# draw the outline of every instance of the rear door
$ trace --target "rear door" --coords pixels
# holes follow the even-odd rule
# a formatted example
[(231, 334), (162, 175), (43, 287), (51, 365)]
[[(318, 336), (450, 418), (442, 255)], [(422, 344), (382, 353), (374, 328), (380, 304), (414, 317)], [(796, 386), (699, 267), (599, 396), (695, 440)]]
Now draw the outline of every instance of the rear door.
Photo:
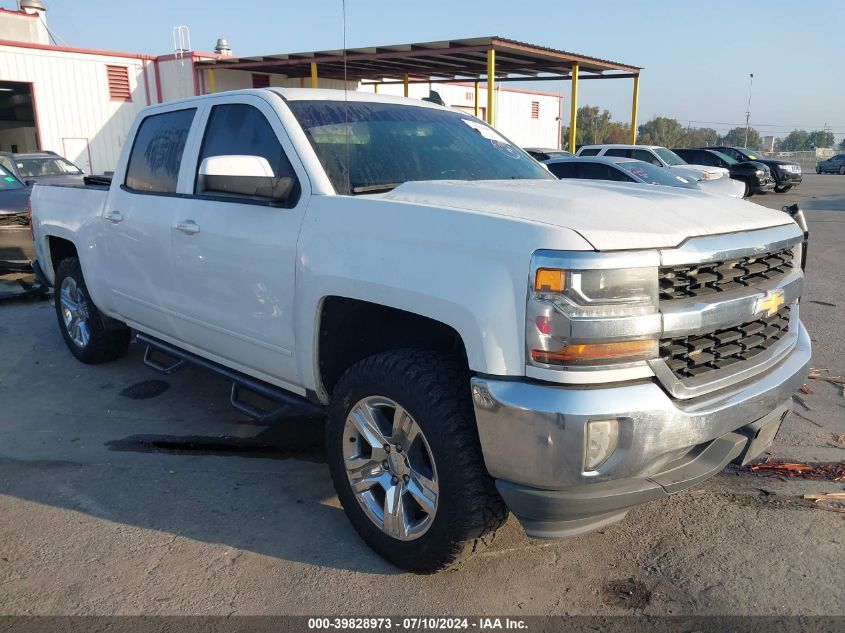
[(177, 189), (183, 154), (192, 134), (196, 132), (197, 108), (190, 107), (150, 114), (140, 121), (125, 168), (119, 165), (116, 177), (121, 179), (113, 183), (100, 220), (105, 228), (102, 247), (107, 271), (104, 277), (108, 284), (114, 309), (130, 324), (166, 337), (173, 336), (178, 318), (180, 299), (175, 287), (171, 263), (171, 232), (177, 208), (181, 202)]
[[(277, 114), (268, 102), (255, 95), (222, 95), (208, 101), (208, 108), (203, 114), (203, 133), (191, 155), (190, 192), (176, 217), (172, 234), (176, 285), (180, 296), (182, 317), (178, 334), (179, 339), (206, 356), (283, 387), (294, 388), (299, 384), (296, 370), (293, 308), (295, 284), (296, 249), (299, 230), (310, 194), (310, 185)], [(295, 193), (284, 206), (274, 206), (270, 198), (206, 192), (196, 174), (204, 159), (217, 156), (257, 156), (267, 161), (276, 178), (293, 177)]]

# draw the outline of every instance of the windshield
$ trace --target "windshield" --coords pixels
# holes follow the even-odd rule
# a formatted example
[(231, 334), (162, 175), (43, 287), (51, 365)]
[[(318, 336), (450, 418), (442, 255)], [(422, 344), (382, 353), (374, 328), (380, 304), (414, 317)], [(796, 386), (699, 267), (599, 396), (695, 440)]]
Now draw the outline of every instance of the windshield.
[(737, 148), (737, 151), (743, 155), (749, 160), (757, 160), (759, 153), (747, 148)]
[(407, 181), (443, 180), (555, 179), (553, 175), (487, 125), (465, 114), (454, 111), (387, 103), (328, 101), (292, 101), (288, 105), (305, 132), (336, 191), (342, 194), (378, 193), (389, 190)]
[(70, 162), (60, 157), (18, 159), (17, 166), (22, 178), (33, 177), (47, 176), (76, 175), (82, 174), (82, 171)]
[(670, 150), (665, 148), (657, 148), (653, 150), (667, 165), (672, 166), (682, 165), (687, 164), (682, 158)]
[(728, 155), (722, 152), (715, 150), (708, 150), (720, 158), (724, 161), (729, 165), (738, 164), (739, 161)]
[(649, 184), (680, 187), (691, 188), (696, 188), (696, 185), (691, 181), (673, 173), (674, 170), (670, 170), (642, 161), (634, 161), (617, 162), (617, 166), (644, 182)]
[(4, 168), (0, 166), (0, 191), (13, 190), (26, 188), (18, 179), (13, 176)]

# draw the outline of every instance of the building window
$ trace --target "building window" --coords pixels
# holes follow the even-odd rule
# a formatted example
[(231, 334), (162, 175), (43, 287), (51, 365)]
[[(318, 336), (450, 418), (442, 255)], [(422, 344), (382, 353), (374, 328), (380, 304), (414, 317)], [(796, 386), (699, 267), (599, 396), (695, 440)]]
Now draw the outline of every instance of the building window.
[(123, 66), (113, 66), (106, 66), (107, 73), (108, 87), (110, 99), (114, 101), (132, 101), (128, 72), (128, 68)]
[(270, 75), (265, 74), (252, 73), (252, 88), (266, 88), (270, 87)]
[(532, 101), (531, 104), (531, 118), (534, 119), (538, 119), (539, 117), (539, 102), (537, 101)]

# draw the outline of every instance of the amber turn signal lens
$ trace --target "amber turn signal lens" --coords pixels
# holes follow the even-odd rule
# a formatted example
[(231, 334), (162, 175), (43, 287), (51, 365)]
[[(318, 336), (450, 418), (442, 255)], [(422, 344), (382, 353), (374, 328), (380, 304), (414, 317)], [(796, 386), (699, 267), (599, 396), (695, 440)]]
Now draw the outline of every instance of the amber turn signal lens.
[(563, 364), (590, 361), (606, 361), (656, 357), (658, 349), (656, 340), (639, 340), (637, 341), (626, 341), (611, 343), (585, 344), (573, 344), (556, 351), (536, 350), (531, 350), (531, 358), (536, 362), (547, 364)]
[(565, 271), (560, 269), (555, 269), (539, 268), (536, 272), (534, 288), (535, 292), (552, 292), (559, 293), (563, 291), (565, 286)]

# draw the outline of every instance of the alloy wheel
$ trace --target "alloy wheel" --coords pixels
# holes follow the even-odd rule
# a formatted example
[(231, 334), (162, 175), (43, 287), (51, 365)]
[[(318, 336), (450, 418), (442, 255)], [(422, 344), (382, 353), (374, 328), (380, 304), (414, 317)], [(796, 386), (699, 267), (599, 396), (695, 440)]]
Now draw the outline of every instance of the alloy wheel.
[(74, 278), (69, 276), (62, 280), (59, 296), (63, 324), (70, 338), (75, 345), (81, 348), (87, 347), (90, 338), (90, 330), (89, 323), (90, 315), (87, 302), (82, 291)]
[(419, 425), (403, 407), (391, 399), (381, 396), (370, 396), (361, 400), (352, 407), (346, 418), (343, 434), (343, 449), (345, 469), (353, 494), (370, 520), (387, 535), (402, 541), (414, 540), (426, 533), (432, 525), (438, 506), (439, 490), (437, 471), (430, 447)]

